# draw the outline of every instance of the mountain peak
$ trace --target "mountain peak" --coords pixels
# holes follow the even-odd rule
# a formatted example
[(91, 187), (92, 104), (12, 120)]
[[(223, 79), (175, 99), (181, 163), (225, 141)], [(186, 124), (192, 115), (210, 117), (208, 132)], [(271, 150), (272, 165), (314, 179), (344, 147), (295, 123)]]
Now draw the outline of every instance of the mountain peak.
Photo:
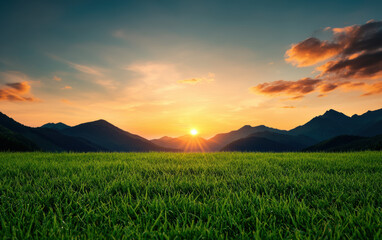
[(252, 128), (252, 126), (248, 125), (244, 125), (244, 126), (239, 129), (239, 130), (243, 130)]
[(168, 136), (164, 136), (160, 138), (158, 139), (160, 140), (172, 140), (173, 138)]
[(320, 117), (327, 118), (350, 118), (344, 114), (333, 109), (331, 109), (327, 111), (326, 110), (325, 114), (324, 114)]
[(86, 123), (88, 124), (103, 125), (113, 125), (107, 121), (103, 119), (101, 119), (91, 122)]
[(71, 127), (61, 122), (57, 122), (59, 123), (48, 123), (41, 126), (41, 128), (48, 128), (57, 130), (61, 130), (66, 129)]

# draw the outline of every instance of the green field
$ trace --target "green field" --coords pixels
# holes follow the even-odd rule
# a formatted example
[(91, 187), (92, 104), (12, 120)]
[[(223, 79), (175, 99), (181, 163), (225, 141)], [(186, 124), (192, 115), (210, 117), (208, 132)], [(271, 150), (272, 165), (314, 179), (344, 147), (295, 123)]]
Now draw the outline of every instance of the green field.
[(0, 153), (0, 239), (50, 238), (55, 239), (68, 238), (143, 239), (217, 239), (222, 238), (245, 239), (287, 238), (298, 239), (318, 239), (382, 239), (382, 152), (361, 152), (353, 153), (154, 153)]

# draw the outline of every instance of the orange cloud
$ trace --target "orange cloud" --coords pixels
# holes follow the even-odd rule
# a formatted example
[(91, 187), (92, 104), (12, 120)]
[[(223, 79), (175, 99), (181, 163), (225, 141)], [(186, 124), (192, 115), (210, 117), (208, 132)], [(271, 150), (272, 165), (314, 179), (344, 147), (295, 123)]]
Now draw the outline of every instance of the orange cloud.
[[(315, 68), (321, 73), (313, 79), (306, 78), (295, 81), (286, 81), (282, 80), (260, 84), (251, 88), (253, 92), (270, 95), (277, 95), (281, 94), (294, 95), (290, 100), (300, 99), (305, 95), (315, 91), (321, 93), (319, 97), (326, 96), (327, 93), (339, 88), (343, 90), (363, 90), (365, 96), (382, 93), (382, 83), (379, 81), (382, 77), (382, 21), (369, 21), (362, 25), (355, 25), (342, 28), (325, 28), (325, 31), (332, 31), (333, 37), (331, 41), (322, 41), (316, 38), (309, 38), (297, 44), (293, 44), (291, 48), (286, 51), (285, 60), (299, 67), (310, 66), (323, 61), (330, 60), (326, 63)], [(370, 80), (366, 83), (359, 82), (359, 79)]]
[(54, 75), (53, 80), (57, 81), (61, 81), (63, 79), (57, 76), (55, 76)]
[(39, 100), (37, 99), (32, 96), (24, 96), (29, 93), (31, 87), (30, 86), (28, 82), (24, 81), (25, 82), (12, 83), (8, 83), (2, 88), (0, 88), (0, 100), (9, 101), (28, 101), (32, 102), (37, 101)]
[(286, 52), (286, 61), (300, 67), (310, 66), (322, 61), (326, 60), (334, 56), (340, 52), (340, 48), (339, 44), (335, 43), (331, 43), (327, 41), (321, 41), (316, 38), (309, 38), (297, 44), (293, 44), (291, 48)]
[(193, 78), (191, 79), (179, 80), (178, 83), (191, 84), (195, 84), (203, 81), (203, 79), (201, 78)]
[(336, 78), (350, 79), (377, 79), (382, 77), (382, 51), (378, 51), (372, 53), (362, 54), (351, 59), (340, 59), (331, 61), (317, 68), (317, 70), (320, 70), (321, 72), (320, 76), (332, 76)]
[(326, 83), (320, 86), (320, 90), (321, 92), (326, 93), (332, 91), (338, 87), (338, 86), (339, 85), (330, 83)]
[(215, 80), (215, 74), (213, 73), (207, 73), (209, 74), (205, 77), (199, 78), (194, 78), (182, 80), (179, 80), (178, 83), (187, 84), (192, 84), (192, 85), (203, 82), (211, 82)]
[(363, 96), (368, 96), (377, 94), (381, 94), (382, 92), (382, 82), (378, 82), (370, 85), (367, 85), (366, 88), (367, 92), (362, 95)]
[(331, 30), (334, 38), (330, 41), (322, 41), (316, 38), (309, 38), (297, 44), (293, 44), (291, 48), (285, 52), (286, 61), (298, 66), (299, 67), (310, 66), (331, 58), (336, 58), (340, 62), (353, 59), (362, 58), (362, 55), (374, 53), (382, 48), (382, 21), (368, 21), (366, 24), (349, 26), (342, 28), (329, 28), (326, 30)]
[(60, 89), (67, 90), (72, 89), (72, 87), (70, 86), (66, 86)]
[(300, 98), (302, 98), (299, 96), (302, 96), (314, 91), (317, 86), (323, 81), (319, 79), (304, 78), (296, 81), (290, 81), (280, 80), (272, 82), (267, 83), (263, 83), (251, 88), (251, 90), (257, 93), (259, 93), (269, 95), (279, 94), (296, 95), (295, 97)]

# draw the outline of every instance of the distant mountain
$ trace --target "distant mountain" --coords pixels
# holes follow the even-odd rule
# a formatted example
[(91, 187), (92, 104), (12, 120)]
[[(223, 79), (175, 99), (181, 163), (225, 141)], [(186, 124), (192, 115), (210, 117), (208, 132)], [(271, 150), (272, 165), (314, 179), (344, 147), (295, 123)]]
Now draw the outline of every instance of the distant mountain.
[(216, 151), (218, 147), (216, 144), (212, 143), (205, 139), (197, 136), (185, 135), (177, 138), (167, 137), (167, 136), (157, 139), (150, 140), (155, 144), (166, 148), (170, 148), (177, 149), (184, 152), (205, 152)]
[(314, 118), (305, 124), (297, 127), (289, 131), (290, 134), (297, 135), (303, 135), (308, 136), (319, 141), (320, 141), (340, 135), (347, 134), (353, 131), (354, 124), (350, 117), (347, 116), (342, 113), (336, 111), (331, 109), (324, 114), (320, 116)]
[(373, 111), (369, 111), (361, 115), (354, 115), (351, 117), (349, 117), (344, 114), (331, 109), (323, 115), (314, 118), (307, 123), (301, 126), (299, 126), (289, 131), (290, 134), (297, 135), (303, 135), (308, 136), (315, 139), (319, 141), (327, 140), (336, 136), (345, 135), (374, 136), (382, 133), (382, 109), (377, 110)]
[[(0, 126), (7, 131), (15, 136), (19, 136), (17, 138), (21, 139), (20, 136), (24, 139), (24, 144), (30, 145), (30, 141), (34, 145), (39, 149), (45, 151), (78, 151), (80, 152), (97, 151), (103, 150), (103, 148), (95, 145), (91, 143), (84, 139), (78, 138), (73, 137), (65, 135), (57, 131), (52, 129), (42, 128), (33, 128), (25, 126), (21, 124), (10, 118), (4, 114), (0, 113)], [(33, 146), (31, 150), (36, 150)]]
[(382, 121), (382, 109), (378, 109), (380, 110), (370, 111), (368, 111), (365, 113), (361, 115), (358, 115), (356, 114), (351, 117), (356, 124), (362, 126), (369, 125), (378, 122)]
[(377, 135), (382, 134), (382, 109), (367, 112), (361, 115), (348, 116), (332, 109), (327, 111), (322, 115), (315, 117), (308, 122), (289, 131), (275, 129), (262, 125), (253, 127), (248, 125), (230, 132), (218, 134), (208, 140), (198, 137), (187, 135), (178, 138), (166, 137), (150, 141), (137, 135), (125, 131), (103, 120), (85, 123), (72, 127), (62, 123), (49, 123), (37, 128), (26, 127), (0, 112), (0, 151), (75, 151), (79, 152), (100, 151), (183, 151), (191, 152), (228, 150), (237, 151), (298, 151), (302, 149), (313, 151), (324, 149), (328, 151), (346, 151), (350, 149), (379, 149), (379, 139)]
[(364, 137), (347, 135), (338, 136), (321, 142), (315, 145), (308, 147), (303, 151), (314, 152), (318, 151), (333, 152), (344, 152), (353, 151), (376, 150), (382, 150), (382, 135), (378, 135), (373, 137)]
[(224, 147), (223, 147), (221, 151), (232, 151), (253, 152), (276, 152), (291, 151), (291, 149), (287, 146), (278, 142), (274, 141), (264, 138), (252, 136), (244, 138), (232, 142)]
[(39, 148), (32, 142), (26, 138), (21, 135), (14, 132), (2, 126), (0, 126), (0, 151), (32, 151), (39, 150)]
[(265, 132), (265, 131), (269, 132), (273, 132), (283, 134), (287, 134), (287, 131), (268, 127), (263, 125), (261, 125), (253, 127), (249, 125), (246, 125), (237, 130), (231, 131), (232, 132), (218, 134), (208, 140), (210, 142), (215, 144), (221, 148), (230, 143), (236, 140), (247, 137), (252, 134), (260, 132)]
[(222, 148), (222, 151), (255, 151), (266, 152), (295, 151), (301, 150), (311, 145), (315, 141), (305, 136), (295, 136), (266, 131), (252, 134), (247, 137), (234, 141), (226, 146)]
[(60, 131), (62, 133), (69, 136), (78, 137), (85, 139), (90, 142), (103, 147), (109, 151), (131, 152), (132, 151), (167, 151), (171, 150), (159, 146), (153, 143), (148, 140), (137, 135), (132, 134), (121, 129), (115, 126), (104, 120), (97, 120), (97, 121), (85, 123), (69, 128)]
[(360, 136), (367, 136), (369, 137), (377, 135), (382, 134), (382, 120), (380, 121), (371, 123), (370, 125), (368, 124), (363, 125), (354, 133)]
[(63, 130), (71, 127), (61, 122), (58, 123), (48, 123), (41, 126), (40, 128), (46, 128), (58, 130)]

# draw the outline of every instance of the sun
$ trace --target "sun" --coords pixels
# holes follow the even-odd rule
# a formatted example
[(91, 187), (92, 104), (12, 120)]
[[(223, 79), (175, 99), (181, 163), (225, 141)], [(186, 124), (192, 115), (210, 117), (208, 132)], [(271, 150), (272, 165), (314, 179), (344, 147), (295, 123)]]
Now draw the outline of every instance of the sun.
[(191, 129), (190, 132), (190, 134), (194, 136), (198, 134), (198, 131), (195, 129)]

